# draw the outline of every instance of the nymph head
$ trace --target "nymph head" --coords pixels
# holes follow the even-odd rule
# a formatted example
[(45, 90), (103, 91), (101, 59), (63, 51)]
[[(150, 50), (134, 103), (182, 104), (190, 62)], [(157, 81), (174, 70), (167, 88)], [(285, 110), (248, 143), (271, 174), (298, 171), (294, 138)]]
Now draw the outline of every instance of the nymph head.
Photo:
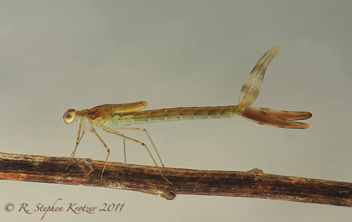
[(66, 111), (63, 116), (63, 119), (66, 124), (68, 123), (72, 123), (73, 122), (77, 119), (76, 110), (74, 109), (70, 109)]

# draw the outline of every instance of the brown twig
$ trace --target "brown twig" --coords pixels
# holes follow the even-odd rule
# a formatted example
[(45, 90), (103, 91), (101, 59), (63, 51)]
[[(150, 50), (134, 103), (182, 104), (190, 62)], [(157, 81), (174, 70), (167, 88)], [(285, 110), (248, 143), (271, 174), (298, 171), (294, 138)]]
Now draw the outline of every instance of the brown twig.
[[(176, 194), (185, 194), (219, 196), (231, 196), (272, 199), (310, 203), (315, 203), (352, 207), (352, 183), (283, 176), (263, 173), (260, 169), (256, 169), (246, 172), (230, 171), (195, 170), (175, 168), (161, 168), (165, 177), (172, 182), (172, 186), (162, 177), (156, 167), (137, 165), (108, 162), (101, 183), (101, 170), (104, 165), (104, 161), (96, 161), (89, 159), (75, 159), (60, 157), (51, 157), (28, 155), (0, 153), (0, 179), (37, 182), (105, 187), (137, 191), (152, 194), (158, 195), (170, 200), (175, 198)], [(68, 164), (70, 167), (66, 170)]]

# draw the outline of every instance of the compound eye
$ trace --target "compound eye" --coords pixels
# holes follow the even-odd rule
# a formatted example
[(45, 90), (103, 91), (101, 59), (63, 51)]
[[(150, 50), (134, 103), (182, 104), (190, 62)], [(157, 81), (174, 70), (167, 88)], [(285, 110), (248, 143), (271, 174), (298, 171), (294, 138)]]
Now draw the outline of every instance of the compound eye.
[(63, 118), (65, 122), (65, 123), (69, 123), (73, 122), (76, 118), (76, 110), (72, 109), (67, 110), (64, 114), (63, 117)]

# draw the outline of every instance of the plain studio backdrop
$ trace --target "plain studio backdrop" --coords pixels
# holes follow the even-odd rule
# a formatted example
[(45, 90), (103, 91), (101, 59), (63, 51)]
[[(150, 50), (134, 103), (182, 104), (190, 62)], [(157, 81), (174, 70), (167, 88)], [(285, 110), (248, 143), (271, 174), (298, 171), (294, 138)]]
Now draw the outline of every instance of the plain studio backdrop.
[[(312, 112), (314, 117), (306, 122), (313, 126), (307, 130), (288, 130), (258, 125), (242, 118), (214, 120), (185, 121), (140, 125), (148, 129), (161, 155), (166, 166), (180, 168), (246, 171), (258, 167), (266, 173), (351, 182), (352, 161), (351, 136), (352, 56), (351, 1), (182, 1), (0, 1), (0, 8), (0, 142), (1, 152), (68, 157), (73, 150), (78, 129), (78, 124), (66, 125), (61, 121), (53, 137), (53, 131), (59, 118), (68, 108), (83, 109), (106, 103), (124, 103), (144, 100), (148, 102), (148, 109), (187, 106), (204, 106), (237, 104), (240, 90), (248, 74), (261, 56), (273, 46), (281, 44), (282, 48), (268, 68), (260, 94), (253, 106)], [(247, 198), (180, 195), (170, 202), (157, 196), (134, 192), (104, 188), (7, 181), (0, 181), (1, 198), (0, 205), (1, 219), (8, 221), (38, 221), (44, 213), (36, 212), (29, 214), (16, 211), (21, 203), (27, 203), (32, 211), (38, 203), (48, 206), (61, 198), (57, 205), (66, 207), (71, 203), (101, 208), (104, 203), (126, 203), (121, 212), (103, 212), (75, 214), (71, 212), (48, 213), (43, 220), (52, 221), (300, 221), (351, 221), (351, 208)], [(101, 160), (105, 159), (106, 151), (96, 137), (88, 131), (79, 146), (76, 156)], [(127, 141), (128, 163), (154, 165), (144, 148)], [(110, 161), (123, 162), (122, 138), (98, 131), (111, 149)], [(147, 138), (142, 132), (127, 132), (126, 134), (147, 142)], [(9, 203), (14, 203), (15, 211), (6, 213), (5, 206)]]

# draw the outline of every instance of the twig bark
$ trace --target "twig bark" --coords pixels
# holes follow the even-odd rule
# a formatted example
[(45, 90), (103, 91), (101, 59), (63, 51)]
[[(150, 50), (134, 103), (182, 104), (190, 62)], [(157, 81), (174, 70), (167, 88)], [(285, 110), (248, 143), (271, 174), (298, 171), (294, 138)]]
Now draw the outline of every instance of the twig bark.
[(108, 162), (101, 182), (101, 173), (104, 162), (87, 159), (74, 159), (63, 157), (52, 157), (28, 155), (0, 153), (0, 179), (37, 182), (105, 187), (137, 191), (152, 194), (158, 195), (167, 199), (171, 200), (175, 198), (176, 194), (187, 194), (198, 195), (243, 197), (260, 198), (333, 205), (352, 207), (352, 184), (350, 183), (304, 178), (284, 176), (263, 173), (260, 169), (255, 169), (247, 172), (229, 171), (196, 170), (176, 168), (162, 168), (163, 175), (173, 184), (169, 184), (160, 174), (156, 167), (128, 164)]

